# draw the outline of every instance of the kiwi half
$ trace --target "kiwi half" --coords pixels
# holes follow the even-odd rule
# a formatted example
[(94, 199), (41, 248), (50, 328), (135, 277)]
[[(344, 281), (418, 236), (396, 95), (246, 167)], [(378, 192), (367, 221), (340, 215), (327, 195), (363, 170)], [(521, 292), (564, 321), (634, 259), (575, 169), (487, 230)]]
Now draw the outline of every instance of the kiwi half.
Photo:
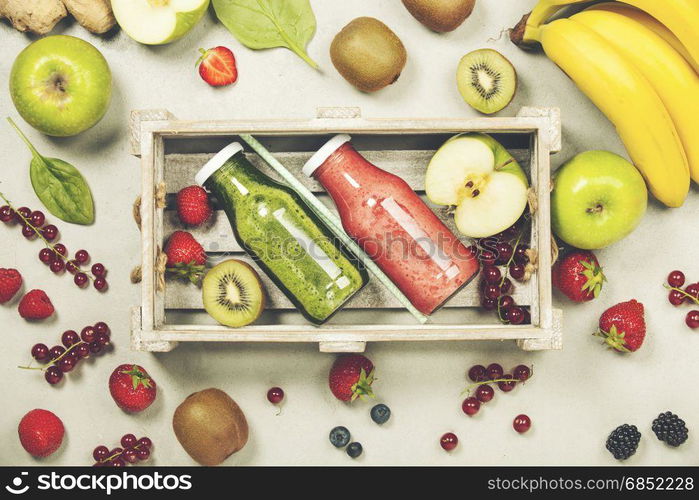
[(207, 273), (202, 284), (203, 305), (208, 314), (221, 324), (232, 327), (240, 327), (248, 325), (258, 319), (264, 309), (265, 298), (259, 276), (251, 266), (241, 260), (231, 259), (218, 264)]
[(464, 100), (475, 109), (485, 114), (491, 114), (499, 111), (506, 107), (512, 100), (516, 92), (517, 82), (516, 72), (510, 61), (497, 51), (490, 49), (481, 49), (469, 53), (462, 57), (457, 68), (457, 82), (458, 88)]

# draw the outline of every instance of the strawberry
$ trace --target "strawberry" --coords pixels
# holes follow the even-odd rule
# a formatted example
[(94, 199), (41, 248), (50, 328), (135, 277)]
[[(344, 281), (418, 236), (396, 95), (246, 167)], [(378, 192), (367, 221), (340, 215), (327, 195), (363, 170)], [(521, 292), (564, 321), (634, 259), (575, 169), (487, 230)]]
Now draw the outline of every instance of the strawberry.
[(22, 286), (23, 280), (21, 275), (17, 270), (0, 268), (0, 305), (9, 302), (16, 294)]
[(199, 226), (208, 220), (212, 213), (212, 209), (207, 192), (201, 186), (189, 186), (179, 191), (177, 195), (177, 210), (179, 218), (184, 224), (192, 226)]
[(374, 380), (374, 365), (369, 359), (362, 355), (358, 354), (347, 354), (337, 357), (331, 369), (329, 375), (329, 384), (331, 392), (342, 401), (353, 401), (358, 397), (362, 398), (374, 396), (371, 386)]
[(56, 415), (49, 411), (41, 409), (34, 409), (26, 414), (21, 420), (18, 426), (18, 433), (21, 444), (25, 450), (33, 456), (38, 457), (46, 457), (52, 454), (61, 446), (65, 431), (63, 423)]
[(165, 252), (167, 256), (167, 271), (177, 277), (190, 280), (193, 284), (198, 284), (203, 274), (207, 257), (203, 248), (190, 233), (183, 231), (176, 231), (170, 237), (165, 248)]
[(123, 410), (127, 412), (134, 413), (142, 411), (149, 407), (156, 398), (157, 387), (155, 382), (141, 366), (133, 364), (122, 364), (113, 371), (109, 379), (109, 386), (110, 392), (117, 405)]
[(236, 81), (238, 76), (235, 57), (231, 50), (222, 46), (218, 46), (208, 50), (200, 49), (201, 55), (197, 62), (199, 66), (199, 73), (203, 80), (212, 86), (217, 87), (230, 85)]
[(28, 320), (42, 320), (51, 316), (55, 311), (50, 299), (43, 290), (32, 290), (24, 295), (19, 304), (18, 311), (21, 317)]
[(646, 326), (644, 316), (644, 305), (634, 300), (620, 303), (606, 310), (599, 319), (599, 331), (594, 334), (597, 336), (603, 337), (609, 346), (619, 352), (633, 352), (637, 350), (642, 346), (646, 333)]
[(594, 254), (589, 251), (574, 251), (557, 262), (553, 267), (552, 278), (553, 285), (574, 302), (586, 302), (598, 297), (606, 278)]

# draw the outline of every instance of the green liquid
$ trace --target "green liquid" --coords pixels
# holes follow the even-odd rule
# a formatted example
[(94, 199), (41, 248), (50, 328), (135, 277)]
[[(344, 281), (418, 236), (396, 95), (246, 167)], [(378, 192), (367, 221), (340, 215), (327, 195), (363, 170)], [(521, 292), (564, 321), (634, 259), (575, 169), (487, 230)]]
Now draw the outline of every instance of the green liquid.
[(240, 151), (230, 159), (207, 180), (205, 185), (215, 196), (226, 213), (239, 243), (264, 271), (310, 321), (319, 325), (330, 318), (346, 301), (368, 282), (368, 274), (323, 224), (294, 191), (263, 174), (245, 159), (244, 154)]

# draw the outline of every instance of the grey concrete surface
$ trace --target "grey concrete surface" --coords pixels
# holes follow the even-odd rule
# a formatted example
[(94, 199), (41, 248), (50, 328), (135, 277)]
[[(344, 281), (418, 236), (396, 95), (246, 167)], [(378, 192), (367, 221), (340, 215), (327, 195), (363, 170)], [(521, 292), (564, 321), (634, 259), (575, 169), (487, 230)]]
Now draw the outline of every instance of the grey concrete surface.
[[(97, 222), (89, 228), (60, 223), (64, 243), (72, 250), (84, 248), (109, 267), (111, 289), (104, 295), (76, 289), (68, 277), (55, 277), (38, 262), (39, 243), (25, 241), (16, 230), (0, 227), (0, 267), (17, 267), (24, 275), (27, 288), (43, 288), (53, 300), (59, 314), (47, 324), (28, 324), (17, 315), (15, 303), (0, 307), (0, 396), (0, 465), (92, 464), (91, 450), (98, 445), (116, 446), (122, 434), (149, 435), (155, 443), (152, 464), (193, 464), (170, 430), (173, 410), (191, 392), (215, 386), (231, 394), (246, 412), (252, 432), (248, 446), (225, 464), (352, 464), (348, 456), (329, 445), (326, 433), (336, 425), (346, 425), (365, 450), (357, 464), (614, 464), (604, 445), (607, 434), (620, 423), (636, 424), (644, 435), (639, 450), (627, 464), (699, 464), (699, 443), (695, 434), (699, 415), (695, 376), (699, 334), (684, 327), (685, 308), (677, 311), (668, 304), (662, 284), (669, 270), (680, 268), (693, 280), (699, 280), (697, 218), (699, 198), (696, 188), (681, 209), (668, 210), (653, 202), (641, 226), (627, 239), (598, 253), (609, 279), (599, 300), (585, 305), (571, 305), (557, 294), (556, 305), (565, 309), (564, 351), (525, 354), (512, 343), (426, 343), (369, 345), (367, 353), (377, 365), (376, 393), (394, 410), (392, 420), (381, 428), (369, 420), (370, 403), (342, 404), (331, 396), (325, 379), (334, 356), (319, 353), (315, 345), (255, 345), (191, 344), (166, 354), (134, 353), (128, 349), (129, 308), (139, 303), (139, 288), (129, 283), (129, 271), (139, 261), (139, 234), (131, 218), (131, 204), (140, 190), (139, 161), (128, 154), (127, 121), (129, 109), (166, 108), (185, 119), (240, 118), (312, 118), (318, 106), (360, 106), (365, 117), (467, 117), (476, 115), (459, 97), (453, 77), (459, 58), (470, 50), (489, 46), (508, 56), (519, 71), (520, 85), (515, 101), (499, 115), (512, 117), (522, 105), (560, 106), (564, 122), (564, 150), (552, 159), (554, 167), (584, 149), (605, 149), (624, 154), (613, 127), (557, 68), (540, 53), (525, 53), (510, 44), (505, 33), (536, 1), (532, 0), (480, 0), (472, 17), (454, 32), (438, 36), (415, 21), (398, 0), (358, 0), (350, 2), (312, 0), (319, 26), (308, 50), (323, 69), (316, 73), (286, 49), (252, 51), (240, 45), (210, 13), (184, 40), (164, 47), (143, 47), (120, 32), (102, 39), (65, 20), (55, 30), (91, 41), (104, 53), (114, 73), (114, 100), (107, 116), (97, 127), (73, 139), (46, 138), (19, 121), (41, 152), (75, 163), (87, 178), (96, 198)], [(410, 57), (406, 68), (397, 83), (371, 96), (354, 91), (334, 70), (327, 51), (332, 38), (349, 20), (366, 14), (383, 20), (403, 39)], [(16, 368), (30, 361), (30, 348), (35, 342), (58, 343), (62, 331), (80, 327), (104, 320), (113, 328), (114, 351), (80, 366), (58, 387), (49, 387), (40, 373)], [(606, 350), (592, 335), (600, 313), (611, 304), (634, 297), (646, 305), (649, 334), (641, 351), (625, 357)], [(460, 410), (466, 370), (473, 364), (493, 362), (509, 368), (521, 363), (534, 364), (535, 377), (509, 395), (500, 393), (472, 419)], [(106, 381), (117, 364), (136, 361), (148, 369), (160, 386), (155, 405), (140, 415), (127, 415), (114, 406)], [(17, 204), (41, 208), (28, 179), (29, 153), (4, 121), (0, 123), (0, 189)], [(64, 421), (68, 435), (58, 453), (44, 460), (34, 460), (21, 448), (16, 431), (20, 417), (33, 408), (51, 409)], [(202, 82), (194, 68), (198, 48), (226, 44), (236, 53), (240, 75), (237, 85), (216, 91)], [(18, 117), (6, 90), (12, 60), (31, 39), (1, 22), (0, 27), (0, 116)], [(679, 449), (671, 449), (656, 439), (649, 428), (654, 416), (669, 408), (687, 420), (691, 439)], [(281, 385), (288, 395), (281, 416), (265, 399), (268, 387)], [(533, 418), (533, 430), (521, 436), (512, 431), (512, 419), (521, 412)], [(458, 434), (461, 445), (449, 455), (439, 448), (439, 437), (448, 430)]]

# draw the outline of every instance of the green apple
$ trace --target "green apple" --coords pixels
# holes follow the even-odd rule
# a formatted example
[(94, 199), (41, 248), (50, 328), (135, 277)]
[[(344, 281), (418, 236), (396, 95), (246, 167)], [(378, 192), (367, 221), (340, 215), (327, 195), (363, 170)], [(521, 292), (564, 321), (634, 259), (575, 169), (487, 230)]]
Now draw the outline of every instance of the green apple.
[(636, 228), (646, 211), (648, 195), (646, 185), (642, 176), (634, 166), (622, 157), (607, 151), (588, 151), (578, 155), (558, 169), (554, 178), (554, 187), (551, 198), (552, 229), (557, 236), (568, 244), (578, 248), (591, 250), (603, 248), (624, 238)]
[(149, 45), (160, 45), (176, 41), (189, 32), (201, 19), (209, 6), (210, 0), (111, 0), (112, 8), (116, 19), (121, 28), (132, 38), (141, 43)]
[(71, 136), (81, 133), (96, 124), (106, 113), (111, 97), (112, 76), (107, 61), (95, 47), (86, 41), (70, 36), (58, 35), (39, 39), (25, 48), (15, 60), (10, 75), (10, 94), (17, 110), (26, 122), (41, 132), (53, 136)]
[(501, 144), (486, 134), (470, 133), (456, 136), (448, 140), (435, 154), (428, 165), (425, 181), (426, 195), (431, 202), (440, 205), (456, 206), (454, 216), (457, 229), (466, 236), (476, 238), (487, 237), (498, 233), (510, 227), (520, 218), (527, 206), (528, 196), (528, 179), (517, 162)]

